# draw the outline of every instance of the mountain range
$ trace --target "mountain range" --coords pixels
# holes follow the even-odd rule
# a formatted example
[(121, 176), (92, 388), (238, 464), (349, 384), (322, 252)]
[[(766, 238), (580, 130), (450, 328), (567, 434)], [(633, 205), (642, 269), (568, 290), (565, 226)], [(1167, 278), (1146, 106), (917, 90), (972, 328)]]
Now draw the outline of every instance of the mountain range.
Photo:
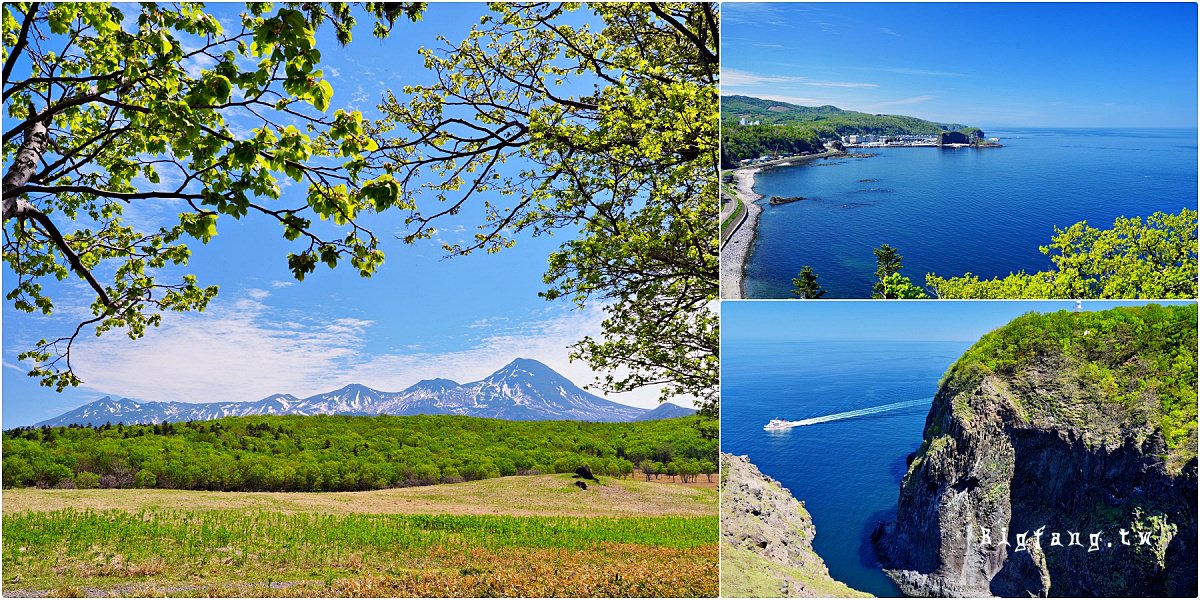
[(100, 425), (105, 423), (146, 424), (151, 423), (207, 420), (231, 416), (266, 415), (381, 415), (452, 414), (513, 420), (577, 420), (610, 422), (650, 420), (686, 416), (696, 411), (665, 402), (653, 410), (616, 403), (587, 392), (543, 363), (530, 359), (518, 358), (481, 381), (462, 384), (446, 379), (423, 380), (400, 392), (383, 392), (358, 384), (352, 384), (333, 391), (301, 399), (289, 394), (275, 394), (254, 402), (187, 403), (183, 402), (144, 402), (106, 397), (40, 423), (35, 426)]

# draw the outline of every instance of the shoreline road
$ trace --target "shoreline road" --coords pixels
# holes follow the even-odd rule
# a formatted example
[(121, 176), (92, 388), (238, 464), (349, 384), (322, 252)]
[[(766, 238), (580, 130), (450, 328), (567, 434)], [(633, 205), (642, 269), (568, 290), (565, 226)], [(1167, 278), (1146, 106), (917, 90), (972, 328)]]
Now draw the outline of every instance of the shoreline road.
[(742, 283), (745, 263), (753, 244), (758, 217), (762, 208), (754, 202), (762, 197), (753, 191), (754, 175), (760, 168), (738, 169), (734, 172), (736, 192), (746, 211), (745, 218), (731, 225), (731, 230), (721, 249), (721, 268), (720, 272), (721, 290), (721, 298), (730, 299), (742, 299)]
[[(746, 217), (738, 222), (731, 223), (729, 232), (722, 231), (722, 244), (720, 250), (720, 279), (721, 299), (743, 299), (743, 283), (745, 266), (754, 245), (758, 220), (763, 208), (755, 202), (764, 197), (754, 192), (755, 174), (760, 171), (769, 168), (819, 159), (847, 155), (845, 151), (835, 150), (818, 154), (785, 158), (734, 170), (735, 190), (746, 210)], [(723, 204), (720, 224), (729, 214)]]

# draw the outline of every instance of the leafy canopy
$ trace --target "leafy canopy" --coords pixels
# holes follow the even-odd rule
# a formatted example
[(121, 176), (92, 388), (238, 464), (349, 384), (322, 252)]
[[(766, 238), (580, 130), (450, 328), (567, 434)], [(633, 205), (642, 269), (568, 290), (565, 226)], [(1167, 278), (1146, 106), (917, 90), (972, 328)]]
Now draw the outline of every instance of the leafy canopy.
[(600, 384), (608, 391), (625, 391), (652, 384), (665, 384), (663, 395), (690, 394), (699, 397), (713, 414), (717, 405), (717, 314), (711, 307), (718, 294), (718, 230), (712, 216), (718, 213), (718, 14), (714, 3), (665, 3), (525, 4), (493, 3), (489, 14), (458, 44), (442, 38), (439, 47), (423, 49), (426, 66), (438, 76), (435, 84), (404, 87), (407, 102), (390, 95), (382, 108), (386, 118), (375, 126), (376, 149), (365, 157), (370, 164), (387, 165), (402, 187), (401, 203), (413, 206), (405, 242), (431, 237), (439, 222), (476, 202), (486, 214), (471, 243), (445, 246), (451, 255), (499, 251), (513, 245), (518, 231), (538, 235), (563, 230), (570, 238), (548, 257), (546, 299), (569, 298), (581, 306), (598, 301), (607, 313), (600, 338), (586, 337), (574, 346), (573, 358), (585, 358), (594, 369), (607, 373)]
[(996, 279), (982, 280), (969, 273), (961, 277), (943, 278), (930, 273), (925, 281), (938, 298), (1153, 298), (1160, 299), (1197, 297), (1197, 210), (1183, 209), (1179, 214), (1155, 213), (1143, 221), (1141, 217), (1117, 218), (1111, 229), (1096, 229), (1081, 221), (1065, 229), (1057, 229), (1050, 244), (1039, 249), (1054, 261), (1055, 269), (1031, 274), (1020, 272)]
[(900, 274), (902, 267), (902, 258), (897, 249), (883, 243), (879, 248), (873, 250), (877, 260), (876, 276), (878, 280), (873, 287), (872, 297), (878, 299), (925, 299), (929, 297), (924, 290), (911, 282), (909, 278)]
[[(164, 280), (163, 272), (190, 259), (189, 241), (209, 242), (222, 219), (260, 218), (278, 222), (283, 236), (297, 245), (286, 260), (298, 280), (322, 263), (332, 267), (346, 259), (362, 276), (370, 276), (384, 260), (375, 236), (355, 221), (360, 213), (407, 206), (394, 177), (364, 171), (364, 153), (376, 149), (359, 112), (328, 111), (333, 90), (320, 69), (321, 52), (316, 46), (316, 28), (330, 22), (341, 44), (349, 43), (355, 20), (349, 5), (306, 4), (274, 8), (269, 4), (250, 4), (230, 27), (196, 4), (171, 5), (137, 4), (124, 9), (105, 3), (6, 3), (2, 9), (4, 132), (4, 260), (15, 275), (6, 296), (17, 310), (50, 314), (58, 309), (45, 285), (76, 274), (95, 295), (88, 316), (62, 338), (42, 341), (19, 357), (36, 363), (30, 374), (59, 390), (80, 383), (69, 362), (71, 345), (83, 329), (92, 325), (97, 335), (116, 328), (135, 340), (161, 321), (162, 311), (203, 310), (218, 291), (188, 275)], [(142, 230), (125, 222), (125, 208), (151, 202), (165, 203), (179, 212), (169, 225)], [(385, 36), (397, 18), (419, 19), (423, 3), (366, 6), (376, 20), (375, 34)], [(308, 191), (303, 201), (281, 202), (281, 177), (304, 185)], [(333, 221), (335, 234), (318, 233), (313, 219)]]

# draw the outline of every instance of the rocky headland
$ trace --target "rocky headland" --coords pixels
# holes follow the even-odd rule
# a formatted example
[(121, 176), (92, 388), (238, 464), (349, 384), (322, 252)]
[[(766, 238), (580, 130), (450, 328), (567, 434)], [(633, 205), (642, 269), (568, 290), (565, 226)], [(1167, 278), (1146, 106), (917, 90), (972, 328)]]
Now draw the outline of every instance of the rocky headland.
[(1185, 306), (1150, 306), (1081, 313), (1028, 314), (985, 336), (949, 368), (927, 418), (921, 447), (912, 455), (900, 490), (897, 520), (879, 525), (872, 537), (879, 559), (904, 593), (919, 596), (1197, 596), (1196, 304)]
[(797, 501), (779, 482), (761, 473), (746, 457), (721, 454), (721, 597), (869, 597), (831, 578), (823, 561), (812, 549), (812, 541), (816, 533), (811, 519), (802, 502)]

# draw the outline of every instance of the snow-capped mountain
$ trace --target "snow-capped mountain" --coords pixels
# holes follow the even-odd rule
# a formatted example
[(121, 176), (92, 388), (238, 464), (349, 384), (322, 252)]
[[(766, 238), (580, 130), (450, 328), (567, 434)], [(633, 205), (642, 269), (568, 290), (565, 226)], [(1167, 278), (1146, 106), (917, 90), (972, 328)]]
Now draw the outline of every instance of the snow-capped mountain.
[(454, 414), (514, 420), (545, 420), (632, 421), (686, 416), (696, 411), (672, 405), (664, 405), (650, 411), (609, 401), (585, 391), (547, 366), (535, 360), (519, 358), (480, 381), (462, 384), (446, 379), (423, 380), (400, 392), (383, 392), (355, 383), (336, 390), (302, 399), (286, 394), (276, 394), (255, 402), (224, 402), (199, 404), (178, 402), (145, 402), (107, 397), (38, 424), (52, 426), (113, 423), (140, 424), (174, 421), (206, 420), (229, 416), (342, 414), (347, 415), (377, 415)]

